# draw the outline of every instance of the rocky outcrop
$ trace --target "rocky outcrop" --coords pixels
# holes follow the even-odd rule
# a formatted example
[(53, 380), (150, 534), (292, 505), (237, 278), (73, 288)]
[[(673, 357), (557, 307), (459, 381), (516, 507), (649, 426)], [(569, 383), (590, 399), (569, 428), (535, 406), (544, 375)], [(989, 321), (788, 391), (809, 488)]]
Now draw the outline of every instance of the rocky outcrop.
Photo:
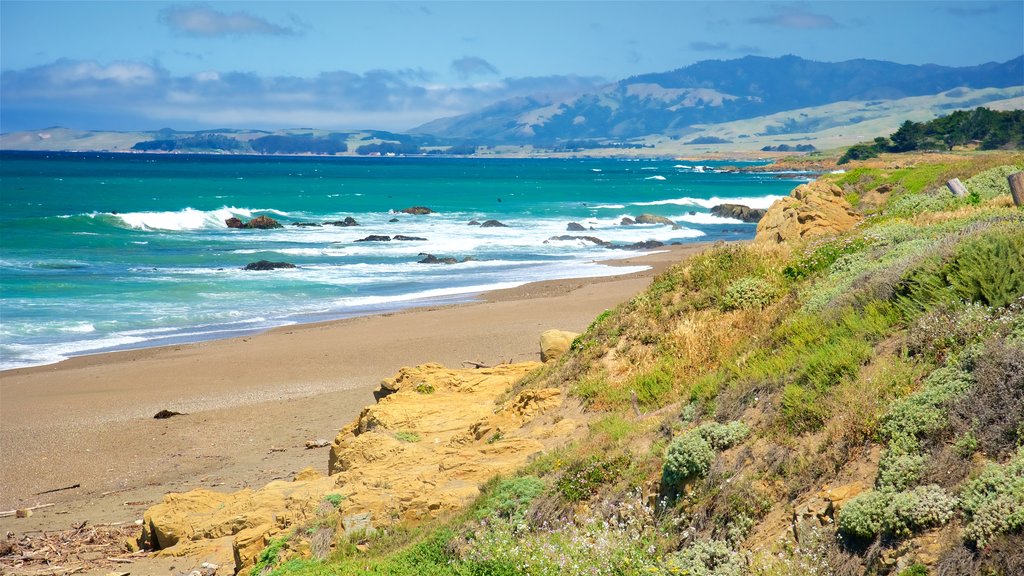
[(358, 223), (353, 217), (349, 216), (342, 220), (337, 221), (325, 222), (325, 224), (330, 225), (341, 227), (345, 227), (358, 226)]
[(646, 250), (664, 247), (665, 243), (655, 240), (639, 241), (633, 244), (613, 246), (615, 248), (629, 250)]
[(294, 227), (319, 227), (323, 226), (319, 223), (311, 222), (297, 222), (290, 224)]
[(586, 231), (586, 228), (582, 225), (576, 222), (570, 222), (567, 226), (567, 231)]
[(474, 226), (480, 226), (481, 224), (479, 221), (475, 220), (471, 220), (471, 221), (467, 223), (467, 225)]
[(269, 229), (282, 228), (283, 226), (275, 220), (267, 216), (259, 216), (252, 219), (248, 222), (244, 222), (236, 217), (229, 218), (225, 220), (225, 224), (228, 228), (247, 229)]
[(665, 217), (657, 215), (644, 213), (639, 215), (635, 218), (635, 224), (663, 224), (672, 226), (676, 226), (675, 222)]
[(819, 180), (796, 187), (789, 196), (775, 201), (758, 224), (754, 243), (760, 245), (776, 245), (795, 242), (819, 236), (842, 233), (850, 229), (860, 221), (861, 217), (844, 198), (842, 189), (836, 185), (826, 181)]
[(282, 228), (283, 226), (275, 220), (267, 216), (257, 216), (242, 226), (243, 228), (250, 229), (271, 229)]
[(635, 225), (636, 221), (629, 217), (623, 217), (620, 222), (620, 225), (625, 226)]
[(363, 238), (355, 240), (355, 242), (387, 242), (392, 240), (391, 236), (383, 235), (370, 235)]
[(413, 523), (449, 514), (473, 501), (489, 478), (514, 472), (539, 452), (564, 444), (583, 428), (578, 420), (553, 417), (565, 399), (560, 389), (526, 389), (505, 400), (514, 384), (542, 365), (534, 361), (480, 369), (449, 369), (433, 363), (404, 369), (380, 384), (389, 393), (375, 405), (365, 408), (356, 420), (341, 430), (331, 447), (328, 477), (306, 470), (293, 481), (275, 481), (257, 490), (247, 489), (230, 494), (201, 489), (181, 494), (171, 494), (145, 512), (141, 544), (164, 555), (189, 556), (234, 566), (236, 573), (252, 564), (270, 539), (323, 518), (325, 495), (336, 494), (337, 508), (327, 508), (329, 515), (338, 514), (336, 537), (348, 530), (364, 530), (395, 523)]
[(611, 242), (609, 242), (593, 236), (559, 235), (561, 236), (554, 236), (547, 239), (544, 243), (548, 243), (552, 241), (565, 241), (578, 240), (587, 242), (602, 246), (611, 246)]
[(418, 255), (424, 257), (417, 263), (424, 264), (454, 264), (462, 262), (463, 263), (473, 260), (473, 258), (468, 256), (462, 259), (461, 261), (453, 257), (438, 257), (432, 254), (425, 253), (421, 253)]
[(766, 209), (754, 209), (747, 206), (736, 204), (721, 204), (710, 209), (710, 214), (723, 218), (728, 218), (737, 219), (747, 223), (755, 223), (761, 220), (767, 211)]
[(497, 227), (507, 227), (509, 226), (497, 220), (487, 220), (480, 225), (484, 228)]
[(296, 268), (296, 265), (286, 262), (274, 262), (266, 260), (262, 260), (250, 263), (245, 266), (244, 270), (255, 271), (264, 271), (278, 269)]
[(553, 329), (549, 329), (542, 333), (540, 339), (541, 358), (543, 362), (556, 360), (566, 353), (572, 345), (572, 343), (579, 335), (578, 333)]
[(421, 237), (417, 237), (401, 235), (395, 235), (392, 239), (396, 241), (425, 241), (428, 239)]
[(433, 213), (433, 211), (429, 208), (421, 206), (412, 206), (414, 207), (403, 208), (400, 212), (408, 214), (417, 215), (424, 215)]

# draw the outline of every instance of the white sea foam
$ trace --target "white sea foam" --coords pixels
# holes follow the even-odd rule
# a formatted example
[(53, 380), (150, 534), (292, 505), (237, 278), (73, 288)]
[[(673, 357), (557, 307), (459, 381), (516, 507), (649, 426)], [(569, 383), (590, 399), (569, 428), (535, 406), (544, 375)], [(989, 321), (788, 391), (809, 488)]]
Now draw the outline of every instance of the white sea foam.
[(223, 207), (219, 209), (206, 211), (198, 210), (190, 207), (179, 211), (111, 213), (94, 213), (89, 215), (93, 217), (103, 216), (118, 219), (127, 227), (142, 230), (177, 231), (211, 229), (222, 229), (226, 227), (225, 220), (233, 217), (244, 218), (251, 218), (255, 215), (268, 214), (285, 217), (290, 216), (289, 212), (279, 210), (271, 208), (254, 208)]
[(708, 199), (687, 197), (646, 202), (641, 202), (633, 203), (634, 206), (654, 206), (667, 205), (690, 206), (700, 206), (706, 208), (710, 208), (718, 205), (727, 203), (744, 205), (754, 209), (770, 207), (773, 202), (784, 196), (779, 195), (768, 195), (757, 197), (744, 197), (724, 198), (715, 196)]
[(677, 216), (671, 216), (670, 219), (676, 222), (684, 222), (696, 224), (712, 225), (719, 224), (739, 224), (743, 223), (740, 219), (719, 217), (705, 212), (697, 212), (694, 214), (685, 214)]
[(600, 205), (597, 205), (590, 207), (596, 209), (621, 209), (625, 208), (625, 205), (619, 204), (604, 204)]
[(648, 180), (653, 180), (662, 181), (666, 180), (666, 176), (657, 175), (646, 177), (643, 179)]

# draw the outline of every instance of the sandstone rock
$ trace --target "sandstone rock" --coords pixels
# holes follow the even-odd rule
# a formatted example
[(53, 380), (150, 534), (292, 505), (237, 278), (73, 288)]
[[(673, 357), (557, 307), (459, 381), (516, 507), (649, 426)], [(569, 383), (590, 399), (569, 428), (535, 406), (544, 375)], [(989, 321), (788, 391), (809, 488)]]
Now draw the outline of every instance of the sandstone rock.
[(631, 218), (627, 217), (623, 217), (620, 222), (620, 225), (626, 226), (629, 225), (635, 225), (636, 221)]
[(225, 220), (225, 223), (228, 228), (235, 228), (240, 229), (244, 227), (244, 223), (238, 217), (232, 217)]
[(250, 263), (245, 266), (244, 270), (257, 271), (264, 271), (278, 269), (296, 268), (296, 265), (285, 262), (273, 262), (265, 260), (262, 260)]
[[(509, 400), (500, 401), (519, 380), (542, 365), (534, 361), (479, 369), (449, 369), (433, 363), (403, 369), (381, 385), (392, 392), (375, 405), (365, 408), (356, 420), (342, 430), (331, 447), (328, 477), (322, 477), (311, 470), (303, 471), (291, 482), (275, 481), (260, 489), (226, 494), (199, 489), (183, 494), (168, 494), (161, 503), (147, 510), (141, 544), (162, 554), (211, 557), (216, 563), (226, 552), (236, 574), (248, 567), (271, 539), (312, 521), (327, 494), (345, 494), (339, 505), (342, 532), (358, 532), (396, 523), (413, 523), (450, 514), (478, 497), (481, 486), (496, 475), (512, 473), (541, 451), (563, 444), (586, 427), (567, 417), (554, 424), (545, 419), (565, 401), (561, 389), (525, 389)], [(417, 434), (423, 441), (403, 443), (394, 437), (399, 430)]]
[(770, 207), (758, 225), (754, 243), (761, 245), (774, 245), (799, 241), (828, 234), (836, 234), (849, 230), (860, 221), (861, 217), (843, 197), (843, 190), (830, 182), (819, 180), (796, 187), (789, 196), (778, 200)]
[(641, 224), (663, 224), (672, 226), (676, 226), (675, 222), (667, 218), (662, 216), (644, 213), (637, 216), (634, 223)]
[(497, 220), (487, 220), (480, 225), (484, 228), (495, 227), (508, 227), (507, 225)]
[(567, 226), (567, 231), (584, 231), (587, 229), (580, 224), (576, 222), (570, 222)]
[(720, 217), (737, 219), (747, 223), (754, 223), (760, 221), (767, 211), (766, 209), (754, 209), (743, 205), (735, 204), (721, 204), (710, 209), (710, 214)]
[(415, 206), (411, 207), (405, 208), (400, 211), (403, 213), (415, 215), (424, 215), (433, 213), (433, 211), (429, 208), (421, 206)]
[(267, 216), (258, 216), (245, 223), (243, 227), (249, 229), (271, 229), (282, 228), (283, 226), (275, 220)]
[(551, 360), (556, 360), (568, 351), (572, 343), (579, 335), (578, 333), (553, 329), (549, 329), (542, 333), (540, 339), (541, 358), (543, 362), (547, 362)]

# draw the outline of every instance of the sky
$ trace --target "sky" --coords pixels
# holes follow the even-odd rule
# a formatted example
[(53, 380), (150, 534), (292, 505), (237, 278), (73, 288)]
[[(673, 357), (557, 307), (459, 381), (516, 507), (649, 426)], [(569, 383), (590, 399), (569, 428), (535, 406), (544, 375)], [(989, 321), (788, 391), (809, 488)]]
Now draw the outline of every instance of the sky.
[(30, 1), (0, 0), (0, 132), (59, 126), (83, 129), (124, 130), (298, 127), (405, 130), (434, 119), (469, 112), (505, 99), (536, 94), (567, 96), (634, 75), (676, 69), (703, 60), (792, 54), (808, 59), (831, 62), (863, 58), (918, 64), (966, 66), (1010, 60), (1024, 53), (1023, 1), (828, 1), (806, 2), (742, 1), (588, 1), (296, 2)]

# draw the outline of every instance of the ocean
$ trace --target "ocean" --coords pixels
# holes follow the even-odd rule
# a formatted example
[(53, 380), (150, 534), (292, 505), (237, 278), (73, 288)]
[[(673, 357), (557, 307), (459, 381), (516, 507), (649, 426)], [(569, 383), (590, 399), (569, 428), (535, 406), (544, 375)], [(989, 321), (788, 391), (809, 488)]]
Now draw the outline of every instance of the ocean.
[[(711, 216), (707, 209), (724, 201), (765, 208), (795, 185), (773, 174), (719, 170), (724, 163), (658, 160), (269, 157), (249, 156), (4, 152), (0, 162), (0, 369), (42, 365), (80, 354), (238, 336), (280, 326), (398, 310), (405, 307), (468, 301), (483, 292), (541, 280), (626, 274), (637, 268), (605, 266), (599, 261), (635, 256), (638, 252), (601, 246), (585, 239), (549, 240), (557, 235), (590, 236), (621, 245), (654, 239), (663, 243), (749, 239), (756, 225)], [(285, 226), (275, 230), (231, 229), (224, 222), (233, 216), (244, 220), (266, 214)], [(666, 216), (680, 224), (620, 226), (621, 218), (644, 213)], [(244, 271), (246, 264), (260, 260), (285, 261), (297, 267), (267, 271)], [(358, 242), (369, 235), (402, 235), (423, 240)], [(458, 264), (421, 264), (422, 254), (459, 259)], [(399, 211), (410, 206), (428, 206), (433, 214), (413, 216)], [(498, 220), (508, 227), (469, 226), (472, 221)], [(352, 216), (359, 226), (322, 225)], [(583, 225), (584, 232), (567, 232), (570, 221)]]

